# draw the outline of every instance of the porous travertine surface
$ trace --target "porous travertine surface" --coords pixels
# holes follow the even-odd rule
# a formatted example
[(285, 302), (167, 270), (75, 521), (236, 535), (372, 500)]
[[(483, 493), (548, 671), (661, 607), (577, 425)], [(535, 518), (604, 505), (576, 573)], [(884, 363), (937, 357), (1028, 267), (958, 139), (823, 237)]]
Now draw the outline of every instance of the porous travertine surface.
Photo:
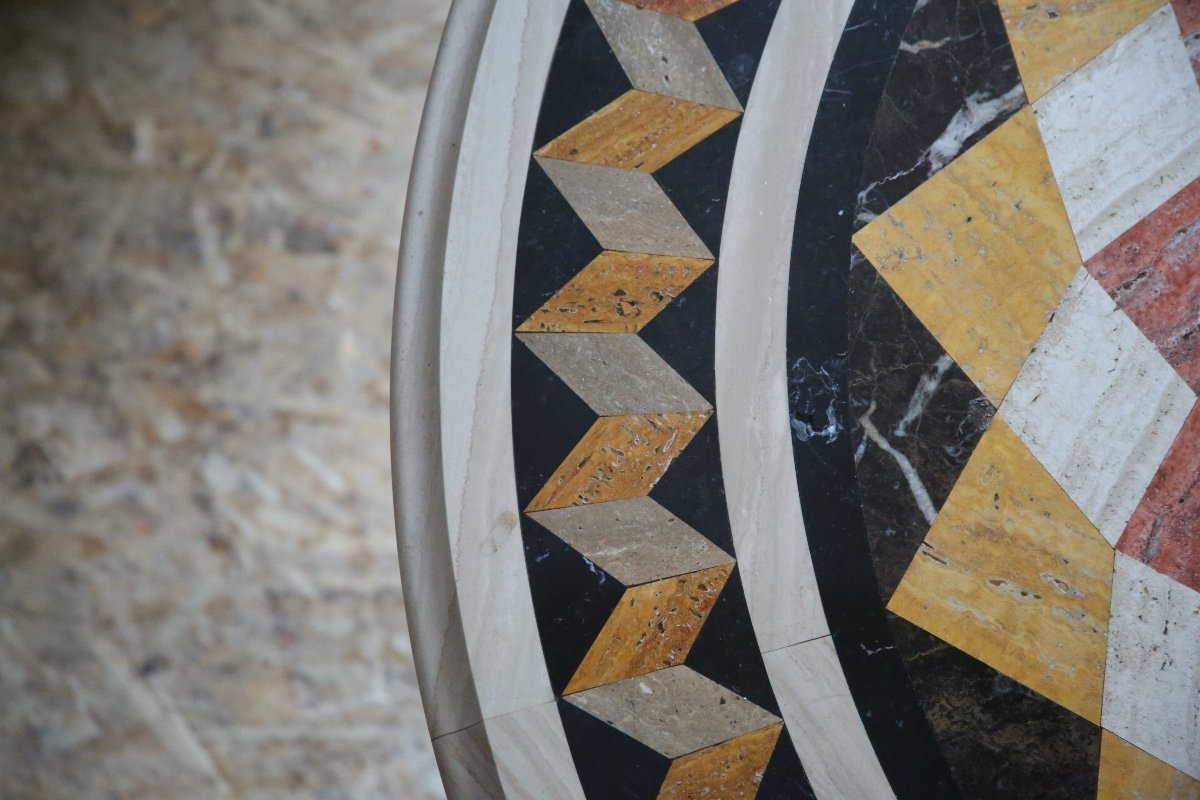
[(5, 3), (0, 40), (0, 796), (7, 798), (289, 798), (433, 798), (441, 796), (419, 702), (405, 622), (394, 541), (387, 438), (389, 327), (400, 221), (413, 140), (448, 0), (78, 0), (66, 3)]

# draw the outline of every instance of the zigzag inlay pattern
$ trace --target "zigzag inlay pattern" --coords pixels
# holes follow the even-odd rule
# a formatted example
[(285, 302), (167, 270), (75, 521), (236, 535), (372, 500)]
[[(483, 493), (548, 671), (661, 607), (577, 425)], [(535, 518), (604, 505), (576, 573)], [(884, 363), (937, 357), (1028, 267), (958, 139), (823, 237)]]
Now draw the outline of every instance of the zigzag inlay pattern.
[[(712, 415), (713, 406), (637, 334), (714, 263), (711, 252), (651, 174), (739, 117), (741, 107), (688, 14), (708, 13), (730, 3), (667, 4), (675, 17), (614, 0), (586, 0), (586, 5), (634, 87), (535, 151), (535, 160), (603, 249), (516, 330), (517, 338), (599, 416), (524, 511), (623, 587), (623, 594), (563, 691), (573, 705), (621, 730), (639, 723), (609, 720), (603, 710), (616, 701), (644, 722), (661, 712), (655, 731), (624, 731), (671, 764), (659, 787), (659, 797), (691, 796), (693, 789), (719, 787), (722, 796), (753, 798), (783, 725), (774, 715), (682, 665), (735, 567), (734, 558), (647, 496)], [(730, 725), (712, 727), (711, 713), (728, 708)], [(673, 749), (669, 742), (694, 741), (698, 746)]]

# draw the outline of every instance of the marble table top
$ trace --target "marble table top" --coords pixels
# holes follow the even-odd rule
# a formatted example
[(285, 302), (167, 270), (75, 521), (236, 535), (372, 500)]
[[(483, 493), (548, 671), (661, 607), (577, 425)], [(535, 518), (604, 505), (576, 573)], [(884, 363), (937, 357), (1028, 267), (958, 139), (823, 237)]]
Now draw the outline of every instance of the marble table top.
[(425, 711), (451, 798), (1200, 798), (1200, 343), (1200, 16), (1198, 0), (1105, 0), (1076, 4), (1005, 0), (457, 0), (439, 55), (410, 186), (398, 285), (393, 385), (393, 442), (401, 564)]

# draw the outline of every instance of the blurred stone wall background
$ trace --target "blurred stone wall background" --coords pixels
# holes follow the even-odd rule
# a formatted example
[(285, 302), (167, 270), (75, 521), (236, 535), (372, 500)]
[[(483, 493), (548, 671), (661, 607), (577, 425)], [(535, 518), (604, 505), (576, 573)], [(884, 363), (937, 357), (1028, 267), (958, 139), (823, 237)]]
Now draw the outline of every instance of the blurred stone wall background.
[(433, 798), (441, 795), (421, 713), (405, 625), (393, 534), (387, 435), (389, 325), (401, 213), (413, 140), (448, 0), (0, 0), (0, 797), (120, 800), (170, 798)]

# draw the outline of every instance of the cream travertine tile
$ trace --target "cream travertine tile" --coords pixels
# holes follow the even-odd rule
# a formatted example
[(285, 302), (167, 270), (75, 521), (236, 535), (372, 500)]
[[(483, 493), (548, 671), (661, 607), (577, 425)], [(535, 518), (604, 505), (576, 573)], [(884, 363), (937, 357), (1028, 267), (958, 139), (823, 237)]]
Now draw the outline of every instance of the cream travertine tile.
[(1000, 408), (1000, 414), (1103, 535), (1114, 546), (1196, 400), (1193, 392), (1124, 313), (1082, 267), (1055, 315)]
[(849, 0), (782, 4), (777, 15), (747, 105), (732, 170), (721, 244), (722, 271), (717, 284), (715, 331), (715, 400), (724, 413), (718, 430), (730, 525), (756, 638), (763, 650), (774, 650), (829, 633), (810, 554), (792, 451), (792, 435), (787, 386), (787, 294), (798, 193), (812, 128), (836, 45), (852, 5)]
[(792, 740), (816, 795), (820, 798), (869, 798), (881, 800), (896, 797), (881, 767), (849, 689), (835, 646), (829, 636), (763, 653), (763, 658), (786, 724), (793, 733)]
[(463, 730), (437, 737), (433, 743), (448, 796), (452, 798), (551, 798), (567, 800), (583, 800), (584, 796), (555, 703), (551, 702), (486, 720)]
[(1200, 594), (1122, 553), (1117, 553), (1113, 580), (1108, 657), (1102, 726), (1158, 759), (1196, 779), (1200, 779)]
[(1171, 7), (1167, 4), (1034, 104), (1034, 111), (1083, 259), (1087, 259), (1200, 175), (1200, 90)]

